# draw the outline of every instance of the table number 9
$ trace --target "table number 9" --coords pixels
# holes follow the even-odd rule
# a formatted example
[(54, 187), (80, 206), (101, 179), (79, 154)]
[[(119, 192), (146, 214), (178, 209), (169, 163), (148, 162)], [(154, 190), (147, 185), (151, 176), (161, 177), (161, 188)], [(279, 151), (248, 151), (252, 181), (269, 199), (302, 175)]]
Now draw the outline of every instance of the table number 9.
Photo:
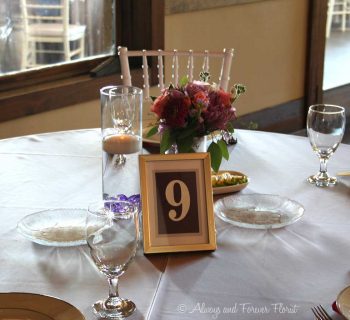
[[(169, 212), (169, 218), (174, 221), (180, 221), (184, 219), (188, 213), (190, 206), (190, 194), (186, 184), (183, 181), (179, 180), (172, 180), (167, 186), (165, 191), (166, 199), (171, 206), (177, 207), (181, 206), (181, 213), (179, 217), (177, 217), (177, 211), (173, 209), (172, 208)], [(180, 187), (181, 195), (180, 201), (178, 203), (175, 199), (175, 186), (177, 183)]]
[(152, 155), (143, 155), (139, 156), (143, 225), (143, 244), (145, 253), (177, 252), (184, 251), (216, 250), (216, 245), (211, 178), (210, 153), (194, 153), (192, 154)]

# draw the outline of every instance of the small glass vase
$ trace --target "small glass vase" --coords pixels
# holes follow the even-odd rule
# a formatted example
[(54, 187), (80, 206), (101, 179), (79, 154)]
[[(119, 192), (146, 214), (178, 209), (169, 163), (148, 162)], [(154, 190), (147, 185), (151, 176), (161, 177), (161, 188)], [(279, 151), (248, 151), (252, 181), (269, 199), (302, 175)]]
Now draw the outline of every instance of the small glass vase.
[[(194, 143), (192, 147), (195, 152), (207, 152), (207, 136), (202, 136), (204, 137), (198, 137), (194, 138)], [(165, 154), (175, 154), (179, 153), (178, 150), (177, 144), (175, 142), (169, 149), (165, 151)]]

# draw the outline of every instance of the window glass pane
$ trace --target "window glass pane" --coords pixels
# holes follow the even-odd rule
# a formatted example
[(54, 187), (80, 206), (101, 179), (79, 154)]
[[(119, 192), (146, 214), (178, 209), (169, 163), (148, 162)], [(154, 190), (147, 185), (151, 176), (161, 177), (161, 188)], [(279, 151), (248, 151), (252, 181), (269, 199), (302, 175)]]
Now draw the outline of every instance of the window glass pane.
[(0, 0), (0, 75), (36, 68), (40, 68), (62, 63), (69, 63), (102, 55), (108, 55), (113, 53), (113, 40), (115, 32), (114, 13), (114, 0)]

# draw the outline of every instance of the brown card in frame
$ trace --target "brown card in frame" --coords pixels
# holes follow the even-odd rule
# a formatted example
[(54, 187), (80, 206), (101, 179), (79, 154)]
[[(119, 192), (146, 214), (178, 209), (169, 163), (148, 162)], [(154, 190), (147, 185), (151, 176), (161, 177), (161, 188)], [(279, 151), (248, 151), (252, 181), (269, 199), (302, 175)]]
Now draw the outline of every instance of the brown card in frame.
[(189, 153), (187, 154), (159, 155), (141, 155), (139, 159), (142, 203), (144, 254), (153, 253), (178, 252), (212, 250), (216, 250), (216, 239), (213, 206), (213, 201), (211, 179), (210, 153)]

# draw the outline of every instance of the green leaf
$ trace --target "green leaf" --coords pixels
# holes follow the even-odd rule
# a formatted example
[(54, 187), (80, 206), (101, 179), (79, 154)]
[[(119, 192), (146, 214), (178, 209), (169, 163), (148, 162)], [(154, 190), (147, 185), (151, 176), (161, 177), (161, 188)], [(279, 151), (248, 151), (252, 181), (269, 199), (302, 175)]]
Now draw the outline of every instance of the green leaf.
[(212, 168), (216, 173), (219, 169), (220, 165), (222, 161), (222, 154), (221, 150), (219, 146), (216, 142), (213, 141), (209, 146), (208, 149), (209, 154), (210, 152), (211, 160), (211, 166)]
[(154, 101), (158, 98), (154, 96), (150, 96), (151, 100)]
[(234, 131), (234, 128), (232, 122), (228, 122), (226, 125), (226, 130), (231, 133), (235, 132)]
[(189, 81), (188, 77), (187, 76), (183, 76), (185, 77), (182, 77), (179, 83), (180, 87), (184, 87)]
[(158, 132), (158, 125), (153, 127), (147, 132), (146, 137), (148, 138), (152, 136)]
[(170, 131), (168, 128), (166, 131), (165, 129), (163, 133), (162, 133), (160, 145), (160, 153), (162, 154), (166, 153), (164, 152), (169, 149), (174, 141), (173, 140), (171, 136)]
[(177, 145), (179, 154), (180, 153), (192, 153), (193, 151), (193, 147), (192, 149), (193, 143), (193, 135), (190, 135), (182, 139), (177, 139)]
[(178, 135), (177, 134), (178, 139), (183, 139), (188, 137), (189, 136), (194, 136), (195, 128), (187, 127), (186, 129), (182, 129)]
[(229, 158), (229, 154), (226, 142), (222, 139), (217, 142), (217, 143), (221, 150), (222, 155), (224, 159), (228, 160)]
[(199, 75), (201, 81), (206, 82), (208, 82), (210, 78), (211, 77), (209, 72), (207, 71), (202, 70)]

